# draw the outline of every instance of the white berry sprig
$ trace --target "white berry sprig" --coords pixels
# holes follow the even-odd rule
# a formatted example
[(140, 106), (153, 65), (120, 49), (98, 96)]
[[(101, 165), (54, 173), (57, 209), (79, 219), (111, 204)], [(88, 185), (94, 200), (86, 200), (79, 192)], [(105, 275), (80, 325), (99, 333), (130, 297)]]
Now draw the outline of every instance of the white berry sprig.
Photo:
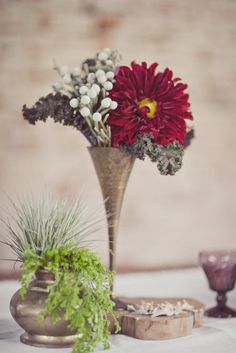
[(69, 102), (71, 108), (73, 108), (75, 118), (79, 113), (86, 122), (91, 132), (96, 139), (97, 143), (97, 146), (111, 146), (111, 131), (110, 126), (106, 123), (109, 116), (109, 111), (117, 108), (117, 102), (111, 100), (108, 96), (110, 90), (112, 90), (114, 82), (114, 72), (121, 57), (117, 51), (111, 50), (110, 48), (106, 48), (101, 51), (93, 58), (84, 61), (81, 69), (77, 67), (71, 70), (66, 66), (59, 66), (55, 63), (54, 68), (61, 77), (61, 81), (57, 82), (53, 86), (55, 92), (62, 92), (71, 98)]

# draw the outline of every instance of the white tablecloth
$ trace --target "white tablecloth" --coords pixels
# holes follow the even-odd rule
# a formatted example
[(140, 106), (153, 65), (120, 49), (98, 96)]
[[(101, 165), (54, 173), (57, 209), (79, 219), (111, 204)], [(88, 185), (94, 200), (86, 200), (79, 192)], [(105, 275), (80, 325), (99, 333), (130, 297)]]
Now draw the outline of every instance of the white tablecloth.
[[(170, 340), (160, 341), (143, 341), (121, 335), (113, 335), (110, 340), (111, 348), (107, 353), (236, 353), (236, 319), (217, 319), (205, 318), (205, 322), (203, 327), (199, 329), (194, 329), (190, 336)], [(192, 297), (201, 301), (208, 307), (214, 304), (215, 293), (209, 290), (207, 282), (204, 275), (200, 269), (189, 269), (187, 270), (181, 270), (157, 272), (128, 274), (117, 275), (115, 283), (115, 292), (120, 295), (135, 296), (175, 296)], [(8, 309), (10, 299), (14, 292), (19, 288), (19, 284), (15, 281), (4, 281), (0, 283), (0, 353), (69, 353), (72, 349), (44, 349), (25, 345), (19, 342), (19, 336), (22, 332), (21, 328), (17, 325), (11, 317)], [(229, 304), (236, 309), (236, 290), (229, 293)], [(99, 347), (96, 351), (100, 351)]]

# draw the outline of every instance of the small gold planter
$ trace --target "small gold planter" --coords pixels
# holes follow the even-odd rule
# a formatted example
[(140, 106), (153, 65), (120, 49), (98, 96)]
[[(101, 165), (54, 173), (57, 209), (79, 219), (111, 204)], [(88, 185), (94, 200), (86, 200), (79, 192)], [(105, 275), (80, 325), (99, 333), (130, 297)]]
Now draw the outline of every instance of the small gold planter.
[(42, 320), (38, 320), (38, 315), (45, 307), (45, 302), (49, 293), (48, 285), (54, 282), (54, 277), (52, 273), (44, 270), (38, 270), (35, 275), (35, 280), (32, 281), (29, 286), (25, 296), (22, 300), (18, 290), (13, 296), (10, 303), (10, 311), (15, 321), (26, 331), (20, 337), (21, 342), (29, 345), (41, 347), (54, 348), (61, 347), (59, 348), (70, 347), (74, 344), (76, 337), (76, 332), (68, 328), (68, 322), (62, 319), (54, 324), (49, 316)]

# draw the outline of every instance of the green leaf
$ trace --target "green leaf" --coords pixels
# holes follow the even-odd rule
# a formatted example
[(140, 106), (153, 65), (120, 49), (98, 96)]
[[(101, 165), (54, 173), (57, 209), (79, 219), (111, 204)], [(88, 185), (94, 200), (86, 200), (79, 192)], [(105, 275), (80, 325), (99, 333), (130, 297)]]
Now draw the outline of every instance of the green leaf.
[(111, 294), (110, 285), (112, 282), (114, 274), (109, 271), (102, 263), (97, 255), (86, 249), (77, 249), (69, 245), (55, 249), (45, 249), (39, 256), (30, 248), (25, 251), (24, 255), (23, 272), (20, 281), (22, 286), (20, 294), (25, 295), (28, 286), (36, 270), (42, 268), (46, 269), (54, 274), (55, 282), (50, 287), (49, 294), (46, 301), (44, 310), (39, 315), (40, 320), (49, 314), (53, 321), (60, 320), (63, 313), (64, 319), (68, 321), (70, 327), (76, 330), (78, 335), (75, 343), (73, 347), (73, 353), (91, 353), (95, 348), (98, 343), (102, 343), (105, 349), (110, 347), (108, 341), (109, 335), (107, 316), (109, 314), (114, 318), (116, 333), (119, 329), (119, 324), (113, 310), (114, 303), (111, 299)]

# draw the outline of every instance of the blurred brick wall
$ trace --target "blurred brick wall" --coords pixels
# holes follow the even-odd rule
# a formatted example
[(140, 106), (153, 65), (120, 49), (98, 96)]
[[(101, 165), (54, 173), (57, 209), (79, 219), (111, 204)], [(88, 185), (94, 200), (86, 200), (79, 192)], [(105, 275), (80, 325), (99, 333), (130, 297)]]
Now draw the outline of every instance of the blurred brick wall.
[[(235, 143), (236, 25), (236, 0), (180, 0), (124, 0), (90, 1), (36, 0), (8, 1), (0, 0), (0, 197), (0, 207), (5, 207), (4, 191), (11, 196), (25, 194), (29, 189), (38, 197), (46, 186), (57, 195), (76, 195), (84, 188), (87, 201), (92, 206), (103, 206), (97, 179), (87, 152), (85, 138), (72, 129), (55, 125), (51, 122), (33, 127), (24, 122), (21, 115), (22, 103), (32, 104), (40, 96), (49, 93), (51, 84), (57, 80), (56, 73), (51, 70), (53, 57), (58, 63), (74, 66), (103, 47), (117, 48), (123, 55), (123, 62), (127, 64), (133, 59), (159, 62), (161, 68), (168, 66), (188, 83), (196, 129), (196, 139), (186, 154), (183, 169), (174, 177), (161, 177), (151, 163), (137, 161), (128, 186), (120, 225), (117, 268), (147, 268), (197, 262), (197, 252), (203, 248), (236, 247), (235, 226), (236, 167), (235, 158)], [(97, 237), (100, 241), (94, 243), (103, 258), (107, 259), (106, 234), (102, 233)], [(10, 252), (0, 245), (0, 257), (11, 257)], [(1, 269), (12, 268), (12, 263), (0, 262)]]

